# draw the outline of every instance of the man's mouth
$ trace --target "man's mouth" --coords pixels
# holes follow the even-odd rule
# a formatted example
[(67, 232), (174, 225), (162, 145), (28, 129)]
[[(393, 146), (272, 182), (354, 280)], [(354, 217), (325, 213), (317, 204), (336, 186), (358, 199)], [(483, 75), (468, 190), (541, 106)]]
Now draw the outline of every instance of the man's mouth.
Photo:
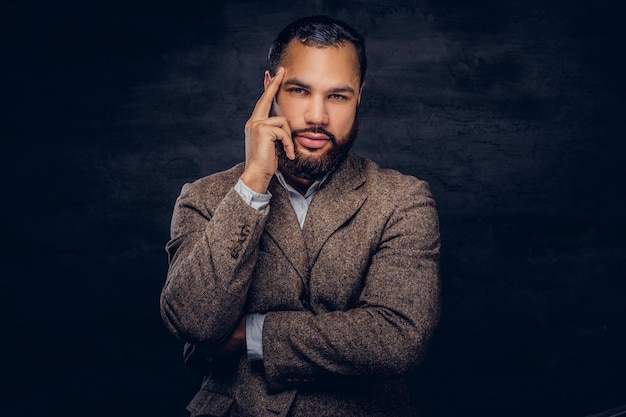
[(308, 129), (303, 129), (292, 132), (293, 139), (298, 142), (301, 146), (311, 149), (319, 149), (325, 146), (329, 141), (334, 143), (335, 138), (333, 134), (329, 132), (322, 128), (306, 128)]
[(327, 136), (323, 135), (313, 135), (306, 133), (297, 136), (296, 139), (298, 143), (307, 148), (313, 149), (317, 149), (321, 148), (326, 145), (326, 143), (330, 140)]

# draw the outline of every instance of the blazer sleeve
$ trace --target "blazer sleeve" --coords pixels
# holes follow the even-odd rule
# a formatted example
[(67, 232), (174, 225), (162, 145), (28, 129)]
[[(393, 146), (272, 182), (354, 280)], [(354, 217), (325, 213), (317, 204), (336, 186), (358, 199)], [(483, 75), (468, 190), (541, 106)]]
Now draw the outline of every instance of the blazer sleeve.
[(406, 189), (395, 203), (395, 208), (382, 233), (382, 239), (371, 259), (357, 307), (344, 311), (335, 311), (316, 314), (309, 312), (269, 312), (266, 317), (263, 333), (264, 366), (269, 386), (277, 390), (292, 388), (304, 383), (345, 376), (391, 376), (405, 375), (421, 362), (440, 316), (440, 284), (439, 263), (440, 237), (437, 211), (427, 183), (415, 180), (399, 189)]
[[(162, 317), (168, 329), (183, 341), (200, 345), (216, 345), (227, 339), (241, 318), (258, 252), (258, 243), (270, 208), (260, 211), (250, 207), (232, 187), (220, 198), (211, 195), (210, 187), (194, 183), (185, 185), (175, 203), (171, 225), (171, 237), (166, 246), (169, 262), (167, 278), (161, 293), (160, 304)], [(212, 208), (212, 200), (217, 200)]]

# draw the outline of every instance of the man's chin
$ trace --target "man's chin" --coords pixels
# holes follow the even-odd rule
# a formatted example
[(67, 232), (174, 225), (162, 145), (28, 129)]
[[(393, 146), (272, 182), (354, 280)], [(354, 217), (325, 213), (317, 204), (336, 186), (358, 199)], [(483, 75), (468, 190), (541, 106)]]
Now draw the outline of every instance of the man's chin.
[(317, 152), (296, 152), (296, 160), (288, 160), (284, 154), (279, 155), (279, 169), (293, 176), (311, 181), (315, 181), (321, 179), (329, 173), (335, 171), (343, 161), (347, 155), (342, 152), (337, 152), (337, 149), (332, 149), (328, 151), (317, 150)]
[(357, 128), (356, 120), (350, 134), (345, 142), (339, 141), (330, 141), (324, 146), (317, 148), (306, 148), (294, 137), (294, 142), (296, 158), (293, 160), (288, 159), (280, 141), (276, 141), (276, 150), (279, 161), (279, 169), (295, 177), (313, 181), (318, 180), (337, 169), (347, 157), (356, 138)]

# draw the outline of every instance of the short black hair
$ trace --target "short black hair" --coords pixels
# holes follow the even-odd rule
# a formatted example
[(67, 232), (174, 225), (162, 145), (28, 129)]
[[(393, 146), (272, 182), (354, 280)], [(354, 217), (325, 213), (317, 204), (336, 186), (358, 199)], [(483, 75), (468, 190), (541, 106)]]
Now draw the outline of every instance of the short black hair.
[(361, 84), (363, 84), (367, 67), (367, 61), (365, 51), (365, 42), (363, 37), (354, 29), (344, 22), (326, 16), (318, 15), (299, 19), (291, 23), (280, 32), (270, 47), (268, 55), (268, 62), (271, 75), (275, 74), (282, 58), (286, 47), (293, 39), (298, 39), (303, 45), (321, 47), (336, 46), (340, 46), (346, 42), (352, 43), (356, 50), (359, 62)]

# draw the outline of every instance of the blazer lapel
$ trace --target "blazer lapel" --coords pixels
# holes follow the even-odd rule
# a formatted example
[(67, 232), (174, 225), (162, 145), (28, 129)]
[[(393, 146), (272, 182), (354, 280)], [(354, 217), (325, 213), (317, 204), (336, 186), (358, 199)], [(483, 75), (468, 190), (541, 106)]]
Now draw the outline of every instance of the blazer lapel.
[(308, 273), (308, 259), (307, 248), (294, 210), (290, 202), (286, 191), (274, 176), (270, 184), (269, 190), (272, 195), (270, 206), (270, 212), (265, 227), (267, 233), (281, 249), (288, 260), (306, 284)]
[(348, 158), (341, 166), (316, 193), (309, 207), (303, 229), (304, 243), (308, 249), (309, 268), (314, 264), (324, 244), (333, 233), (350, 219), (360, 208), (368, 197), (361, 187), (365, 181), (363, 173), (362, 161), (352, 154)]

